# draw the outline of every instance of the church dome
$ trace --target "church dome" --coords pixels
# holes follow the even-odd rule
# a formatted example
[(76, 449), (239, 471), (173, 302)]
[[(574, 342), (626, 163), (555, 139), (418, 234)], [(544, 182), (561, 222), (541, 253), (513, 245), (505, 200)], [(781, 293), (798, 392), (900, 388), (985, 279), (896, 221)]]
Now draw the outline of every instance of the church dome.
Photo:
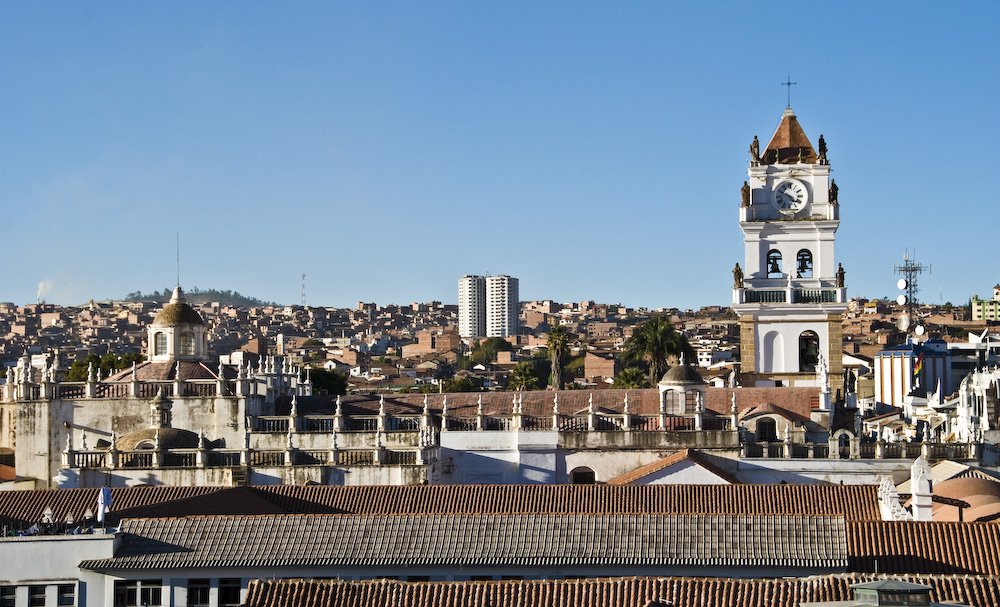
[(118, 438), (115, 446), (119, 450), (129, 451), (146, 448), (151, 448), (158, 435), (158, 441), (161, 449), (188, 449), (199, 448), (199, 435), (191, 431), (177, 428), (147, 428), (128, 433)]
[(153, 325), (158, 326), (174, 326), (182, 324), (196, 324), (198, 325), (205, 324), (199, 313), (191, 306), (187, 302), (179, 285), (174, 290), (170, 300), (158, 314), (154, 318)]
[(665, 373), (660, 381), (661, 384), (686, 385), (694, 384), (700, 385), (705, 383), (701, 376), (695, 368), (689, 365), (681, 364), (670, 369)]

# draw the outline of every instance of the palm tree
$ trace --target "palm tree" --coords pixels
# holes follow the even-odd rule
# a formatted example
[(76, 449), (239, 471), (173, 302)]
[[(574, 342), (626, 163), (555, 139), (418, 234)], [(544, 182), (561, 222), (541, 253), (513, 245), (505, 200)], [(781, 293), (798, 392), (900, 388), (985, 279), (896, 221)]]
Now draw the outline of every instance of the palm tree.
[(635, 327), (632, 335), (625, 344), (624, 349), (625, 359), (633, 361), (643, 359), (649, 362), (649, 384), (656, 384), (667, 370), (667, 360), (670, 355), (677, 356), (683, 354), (693, 360), (696, 355), (684, 336), (677, 333), (668, 318), (661, 315), (652, 317), (643, 323)]
[(549, 354), (551, 365), (550, 385), (555, 389), (560, 390), (564, 388), (563, 367), (563, 360), (566, 355), (568, 348), (568, 334), (564, 326), (556, 326), (550, 330), (547, 340), (547, 347)]
[(645, 388), (649, 386), (647, 379), (643, 370), (638, 367), (630, 366), (619, 372), (614, 378), (614, 387), (628, 389)]
[(516, 364), (508, 377), (508, 389), (513, 390), (532, 390), (536, 388), (538, 384), (538, 379), (535, 374), (533, 366), (528, 361), (523, 361)]

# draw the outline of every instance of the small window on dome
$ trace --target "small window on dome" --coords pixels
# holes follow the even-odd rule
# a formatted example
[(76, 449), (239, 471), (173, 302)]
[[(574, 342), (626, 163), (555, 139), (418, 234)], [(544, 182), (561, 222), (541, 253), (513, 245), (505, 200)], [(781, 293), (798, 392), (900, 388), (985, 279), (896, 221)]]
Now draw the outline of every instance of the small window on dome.
[(179, 341), (179, 354), (183, 356), (194, 356), (195, 344), (193, 333), (185, 332), (180, 334)]
[(153, 351), (154, 355), (162, 355), (167, 353), (167, 338), (166, 334), (161, 332), (157, 332), (154, 336), (154, 349)]

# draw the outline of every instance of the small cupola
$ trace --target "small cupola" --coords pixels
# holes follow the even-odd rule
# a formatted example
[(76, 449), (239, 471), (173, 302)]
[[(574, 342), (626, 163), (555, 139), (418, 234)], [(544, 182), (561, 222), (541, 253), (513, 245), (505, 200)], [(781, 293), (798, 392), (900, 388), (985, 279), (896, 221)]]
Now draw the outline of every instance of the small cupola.
[(201, 316), (187, 301), (180, 286), (174, 289), (170, 300), (156, 316), (148, 329), (147, 359), (153, 362), (163, 362), (175, 360), (199, 360), (207, 358), (207, 342), (206, 327)]

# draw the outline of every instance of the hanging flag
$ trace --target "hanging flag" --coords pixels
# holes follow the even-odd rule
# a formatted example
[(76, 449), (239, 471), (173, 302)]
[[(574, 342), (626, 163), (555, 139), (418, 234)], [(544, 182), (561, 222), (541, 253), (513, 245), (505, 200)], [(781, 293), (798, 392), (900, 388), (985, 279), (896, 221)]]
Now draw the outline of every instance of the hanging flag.
[(920, 378), (923, 371), (923, 352), (918, 353), (913, 365), (912, 378), (911, 385), (912, 383), (912, 389), (917, 389), (921, 384)]
[(109, 511), (113, 503), (112, 494), (110, 488), (105, 486), (100, 489), (98, 498), (97, 521), (102, 524), (104, 523), (106, 511)]

